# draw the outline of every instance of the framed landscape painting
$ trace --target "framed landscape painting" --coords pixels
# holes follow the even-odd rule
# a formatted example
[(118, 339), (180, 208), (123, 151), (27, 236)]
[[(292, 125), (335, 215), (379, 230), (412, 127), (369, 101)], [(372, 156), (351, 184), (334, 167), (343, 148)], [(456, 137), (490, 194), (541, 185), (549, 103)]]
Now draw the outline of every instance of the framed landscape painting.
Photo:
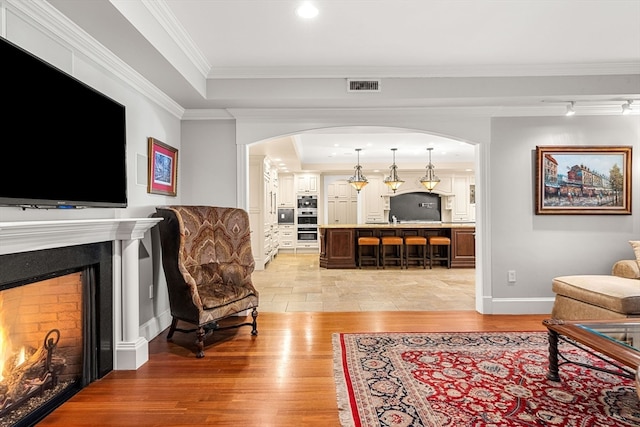
[(632, 146), (537, 146), (536, 150), (535, 203), (536, 214), (631, 214), (631, 172)]
[(178, 150), (149, 136), (148, 141), (148, 193), (176, 196), (177, 192), (177, 172)]

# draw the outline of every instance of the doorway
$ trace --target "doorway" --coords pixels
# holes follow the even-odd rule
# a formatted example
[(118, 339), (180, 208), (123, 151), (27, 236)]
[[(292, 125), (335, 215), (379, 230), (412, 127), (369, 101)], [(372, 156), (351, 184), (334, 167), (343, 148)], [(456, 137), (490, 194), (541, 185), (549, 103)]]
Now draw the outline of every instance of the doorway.
[[(488, 152), (488, 144), (490, 140), (489, 127), (483, 120), (462, 125), (466, 129), (460, 134), (477, 136), (477, 142), (470, 138), (446, 137), (442, 135), (455, 135), (459, 121), (439, 121), (428, 124), (424, 116), (420, 118), (421, 125), (409, 129), (403, 128), (406, 132), (420, 133), (424, 135), (432, 135), (431, 131), (423, 130), (426, 126), (441, 130), (436, 137), (447, 139), (449, 144), (465, 144), (471, 147), (473, 154), (471, 165), (475, 177), (474, 188), (476, 216), (476, 252), (477, 260), (475, 272), (476, 310), (481, 313), (488, 313), (492, 310), (490, 304), (491, 300), (491, 278), (487, 237), (485, 233), (487, 217), (482, 211), (486, 205), (483, 199), (486, 178), (481, 166), (486, 163)], [(290, 133), (282, 132), (279, 137), (267, 137), (270, 129), (263, 129), (262, 139), (257, 137), (260, 132), (253, 128), (251, 133), (253, 137), (251, 142), (247, 134), (236, 143), (246, 145), (244, 152), (248, 155), (250, 145), (268, 143), (269, 139), (288, 137), (296, 139), (300, 134), (326, 134), (328, 128), (301, 128), (299, 118), (289, 123), (290, 129), (295, 131)], [(390, 133), (388, 126), (343, 126), (330, 128), (342, 130), (347, 129), (354, 133), (361, 132), (365, 133), (374, 131), (378, 129), (383, 134)], [(367, 158), (367, 167), (377, 168), (376, 172), (383, 176), (391, 161), (391, 153), (389, 159), (378, 162), (371, 162)], [(347, 166), (343, 165), (332, 170), (329, 174), (338, 170), (342, 179), (351, 175), (353, 166), (356, 162), (354, 156), (352, 164)], [(415, 156), (414, 163), (421, 166), (414, 166), (414, 171), (421, 168), (423, 173), (426, 162), (424, 156)], [(448, 162), (434, 156), (435, 169), (453, 167)], [(243, 190), (245, 179), (239, 178), (239, 189)], [(238, 194), (240, 202), (247, 199), (248, 194)], [(239, 158), (239, 163), (242, 169), (246, 160)], [(394, 144), (390, 143), (386, 147), (390, 147)], [(343, 120), (350, 120), (346, 116)]]

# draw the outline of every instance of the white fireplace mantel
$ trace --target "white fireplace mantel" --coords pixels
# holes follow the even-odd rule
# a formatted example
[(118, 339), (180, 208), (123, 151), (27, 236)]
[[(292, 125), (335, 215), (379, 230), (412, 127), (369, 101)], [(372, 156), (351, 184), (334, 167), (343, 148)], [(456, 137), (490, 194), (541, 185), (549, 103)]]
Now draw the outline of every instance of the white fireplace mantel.
[(141, 239), (146, 231), (162, 220), (157, 218), (122, 218), (120, 219), (91, 219), (40, 221), (0, 222), (0, 255), (61, 247), (92, 243), (104, 241), (129, 240)]
[(130, 370), (137, 369), (148, 360), (148, 341), (139, 335), (139, 240), (143, 238), (145, 233), (161, 220), (160, 218), (122, 218), (120, 219), (93, 219), (13, 222), (0, 222), (0, 255), (10, 254), (100, 242), (113, 241), (114, 291), (114, 311), (113, 316), (115, 336), (114, 368), (118, 370)]

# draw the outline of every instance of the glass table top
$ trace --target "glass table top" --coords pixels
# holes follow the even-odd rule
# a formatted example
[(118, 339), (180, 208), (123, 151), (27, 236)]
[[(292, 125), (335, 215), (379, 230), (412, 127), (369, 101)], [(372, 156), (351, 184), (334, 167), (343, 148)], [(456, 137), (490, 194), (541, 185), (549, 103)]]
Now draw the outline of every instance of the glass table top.
[(599, 335), (612, 341), (617, 342), (636, 350), (640, 351), (640, 322), (627, 322), (621, 321), (619, 322), (608, 322), (589, 324), (588, 323), (582, 324), (578, 323), (576, 326), (595, 334)]

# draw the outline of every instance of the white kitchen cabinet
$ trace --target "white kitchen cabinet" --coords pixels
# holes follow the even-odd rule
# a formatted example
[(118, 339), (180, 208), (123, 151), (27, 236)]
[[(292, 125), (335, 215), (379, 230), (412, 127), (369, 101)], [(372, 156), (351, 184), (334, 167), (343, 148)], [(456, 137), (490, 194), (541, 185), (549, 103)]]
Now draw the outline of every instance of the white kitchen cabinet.
[(302, 193), (304, 194), (313, 193), (317, 194), (319, 192), (320, 176), (319, 174), (295, 174), (296, 193)]
[(357, 224), (357, 199), (353, 200), (349, 199), (332, 199), (327, 201), (328, 219), (328, 224)]
[(278, 206), (283, 207), (294, 208), (296, 199), (296, 192), (294, 188), (294, 176), (290, 174), (285, 175), (279, 175), (278, 186)]
[(472, 180), (471, 176), (461, 175), (463, 176), (454, 176), (452, 180), (453, 190), (454, 196), (452, 202), (452, 221), (457, 222), (470, 222), (475, 220), (475, 212), (472, 213), (472, 209), (470, 197), (470, 187)]
[(384, 222), (389, 220), (385, 216), (385, 207), (387, 204), (389, 194), (388, 193), (388, 187), (384, 184), (382, 176), (368, 176), (369, 183), (361, 190), (364, 208), (364, 222)]
[(271, 167), (271, 162), (266, 156), (249, 156), (249, 173), (250, 195), (248, 212), (250, 220), (251, 232), (251, 241), (254, 258), (256, 262), (256, 269), (261, 270), (277, 253), (279, 243), (277, 229), (277, 203), (278, 181), (277, 171)]
[(295, 244), (297, 239), (296, 232), (296, 228), (294, 224), (282, 224), (278, 226), (279, 230), (279, 249), (288, 249), (295, 250)]
[(349, 184), (346, 180), (331, 183), (327, 187), (327, 224), (357, 224), (357, 193), (354, 187)]

